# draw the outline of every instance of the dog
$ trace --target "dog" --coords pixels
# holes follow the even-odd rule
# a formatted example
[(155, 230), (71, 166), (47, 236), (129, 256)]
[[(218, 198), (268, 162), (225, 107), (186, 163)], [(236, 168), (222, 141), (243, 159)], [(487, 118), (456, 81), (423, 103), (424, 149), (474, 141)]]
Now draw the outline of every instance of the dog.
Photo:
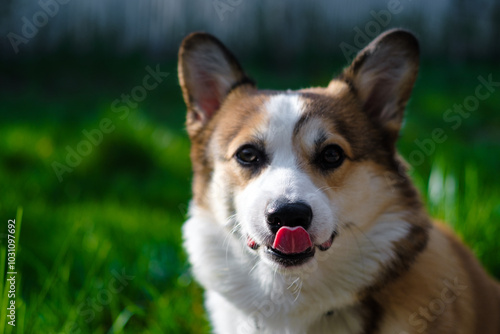
[(193, 170), (193, 198), (190, 204), (188, 219), (183, 226), (184, 243), (195, 279), (205, 288), (205, 304), (214, 333), (350, 333), (354, 334), (465, 333), (500, 333), (500, 286), (484, 270), (468, 249), (443, 225), (434, 223), (426, 213), (418, 193), (406, 173), (406, 165), (395, 149), (405, 108), (416, 79), (419, 65), (419, 43), (409, 31), (397, 29), (385, 32), (360, 51), (352, 63), (325, 87), (283, 91), (259, 90), (232, 53), (216, 38), (206, 33), (193, 33), (184, 39), (180, 48), (178, 68), (179, 81), (187, 108), (187, 131), (191, 141), (191, 158)]

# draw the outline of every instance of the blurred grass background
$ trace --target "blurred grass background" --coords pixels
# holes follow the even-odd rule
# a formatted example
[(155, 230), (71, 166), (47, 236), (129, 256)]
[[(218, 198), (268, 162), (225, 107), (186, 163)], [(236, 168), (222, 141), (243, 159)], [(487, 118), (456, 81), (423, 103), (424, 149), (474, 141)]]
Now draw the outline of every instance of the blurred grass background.
[[(22, 230), (18, 247), (18, 327), (5, 326), (7, 331), (33, 333), (207, 333), (209, 329), (202, 304), (202, 290), (192, 279), (181, 244), (181, 229), (190, 195), (191, 166), (188, 155), (189, 143), (184, 128), (185, 109), (177, 81), (175, 52), (146, 55), (140, 52), (111, 53), (105, 40), (98, 39), (91, 51), (79, 52), (66, 45), (36, 54), (27, 47), (37, 50), (36, 41), (26, 47), (24, 56), (1, 57), (0, 68), (0, 217), (4, 223), (14, 218), (19, 207), (23, 209)], [(443, 118), (445, 111), (475, 93), (479, 75), (500, 81), (500, 69), (496, 57), (479, 57), (476, 49), (473, 55), (450, 61), (448, 57), (426, 54), (421, 65), (421, 71), (409, 105), (398, 149), (407, 160), (414, 151), (422, 151), (414, 141), (430, 139), (433, 129), (442, 128), (448, 138), (417, 164), (413, 163), (410, 173), (422, 194), (431, 215), (450, 224), (471, 248), (492, 275), (500, 279), (500, 185), (500, 89), (495, 90), (455, 131)], [(313, 47), (294, 54), (265, 51), (268, 45), (253, 44), (254, 54), (236, 52), (246, 70), (257, 82), (259, 87), (273, 89), (295, 89), (326, 84), (346, 63), (335, 43), (336, 53)], [(74, 149), (85, 137), (82, 131), (96, 129), (103, 118), (109, 118), (115, 126), (72, 172), (64, 173), (60, 183), (52, 165), (54, 161), (65, 163), (68, 145)], [(143, 82), (146, 66), (157, 66), (170, 75), (123, 119), (111, 109), (113, 101)], [(176, 48), (181, 38), (192, 30), (185, 28), (168, 42), (170, 48)], [(245, 14), (243, 5), (235, 10)], [(4, 244), (6, 231), (0, 231)], [(421, 39), (423, 51), (427, 43)], [(352, 34), (340, 38), (351, 39)]]

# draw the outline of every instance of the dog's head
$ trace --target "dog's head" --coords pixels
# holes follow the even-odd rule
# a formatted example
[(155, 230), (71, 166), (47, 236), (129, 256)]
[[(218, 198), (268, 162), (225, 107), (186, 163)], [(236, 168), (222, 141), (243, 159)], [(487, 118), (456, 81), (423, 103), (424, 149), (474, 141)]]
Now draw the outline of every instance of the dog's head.
[[(324, 252), (332, 252), (345, 229), (354, 226), (351, 233), (362, 234), (375, 229), (374, 225), (403, 219), (397, 215), (418, 204), (414, 191), (404, 174), (395, 147), (405, 107), (417, 75), (418, 65), (418, 43), (413, 35), (403, 30), (392, 30), (381, 35), (359, 53), (351, 65), (325, 88), (313, 88), (294, 91), (259, 91), (232, 54), (213, 36), (203, 33), (190, 34), (183, 42), (179, 54), (179, 79), (188, 109), (187, 128), (192, 144), (191, 156), (194, 170), (194, 205), (208, 212), (218, 224), (224, 225), (229, 232), (239, 237), (243, 246), (272, 266), (283, 269), (297, 268)], [(389, 247), (410, 230), (409, 225), (387, 227), (383, 238), (370, 238), (375, 247)]]

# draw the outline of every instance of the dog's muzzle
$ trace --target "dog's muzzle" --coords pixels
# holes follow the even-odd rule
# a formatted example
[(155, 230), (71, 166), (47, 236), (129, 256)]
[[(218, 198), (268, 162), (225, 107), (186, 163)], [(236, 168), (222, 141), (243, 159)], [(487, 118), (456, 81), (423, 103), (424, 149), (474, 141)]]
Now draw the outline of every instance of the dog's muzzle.
[[(285, 266), (290, 266), (302, 264), (314, 256), (315, 251), (315, 247), (307, 230), (311, 225), (313, 214), (311, 207), (307, 204), (303, 202), (291, 202), (284, 200), (277, 200), (269, 204), (266, 209), (266, 218), (268, 226), (274, 237), (273, 245), (267, 245), (265, 251), (268, 254), (277, 262)], [(336, 235), (335, 231), (328, 241), (316, 246), (322, 251), (325, 251), (330, 248)], [(250, 237), (247, 237), (247, 246), (255, 250), (261, 246)]]

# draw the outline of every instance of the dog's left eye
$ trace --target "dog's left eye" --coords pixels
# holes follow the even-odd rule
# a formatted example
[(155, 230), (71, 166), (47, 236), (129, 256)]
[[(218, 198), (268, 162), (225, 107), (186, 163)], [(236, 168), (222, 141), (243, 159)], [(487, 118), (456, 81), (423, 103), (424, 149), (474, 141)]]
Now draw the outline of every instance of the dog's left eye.
[(344, 152), (340, 146), (336, 145), (329, 145), (322, 150), (317, 160), (317, 161), (322, 168), (325, 169), (337, 168), (343, 163), (345, 156)]
[(262, 163), (264, 158), (264, 154), (260, 150), (255, 147), (251, 145), (245, 145), (238, 150), (235, 155), (236, 158), (239, 163), (244, 166), (253, 166), (258, 165)]

